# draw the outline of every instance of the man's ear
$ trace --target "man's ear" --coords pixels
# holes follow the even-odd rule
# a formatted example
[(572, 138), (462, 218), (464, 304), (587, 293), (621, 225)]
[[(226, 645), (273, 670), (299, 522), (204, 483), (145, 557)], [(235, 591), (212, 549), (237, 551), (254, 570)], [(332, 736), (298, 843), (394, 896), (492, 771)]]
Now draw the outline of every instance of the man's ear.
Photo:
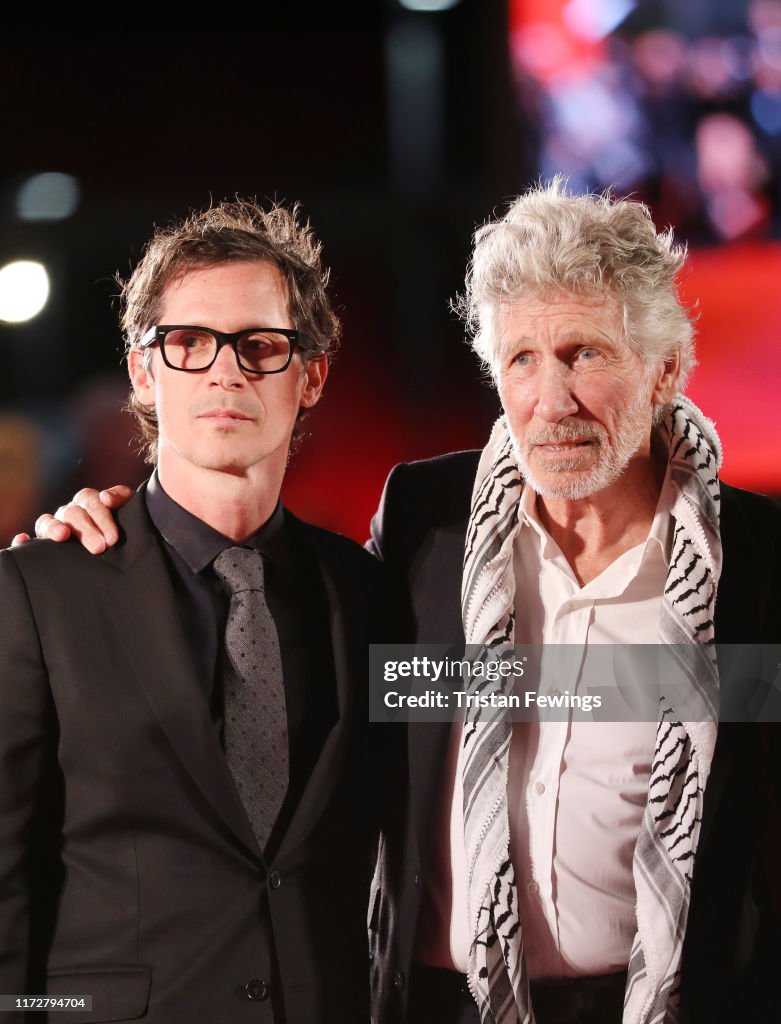
[(672, 353), (664, 357), (656, 374), (652, 398), (654, 405), (661, 406), (666, 405), (678, 392), (681, 374), (681, 355), (679, 349), (675, 349)]
[(144, 352), (137, 348), (131, 348), (128, 353), (128, 370), (134, 393), (142, 405), (153, 406), (155, 401), (154, 379), (151, 373), (151, 369), (147, 367)]
[(307, 409), (312, 408), (318, 401), (322, 392), (328, 373), (329, 366), (327, 357), (324, 356), (304, 362), (304, 385), (300, 400), (300, 406)]

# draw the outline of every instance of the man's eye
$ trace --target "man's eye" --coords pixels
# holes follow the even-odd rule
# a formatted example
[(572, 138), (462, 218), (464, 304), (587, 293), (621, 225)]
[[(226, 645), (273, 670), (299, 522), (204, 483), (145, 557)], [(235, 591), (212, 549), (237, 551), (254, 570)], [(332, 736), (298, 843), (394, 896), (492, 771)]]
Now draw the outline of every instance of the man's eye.
[(531, 357), (529, 353), (518, 353), (514, 358), (514, 362), (517, 366), (521, 367), (525, 367), (531, 365)]
[(260, 337), (250, 337), (243, 340), (242, 345), (242, 350), (248, 353), (256, 354), (264, 351), (270, 348), (270, 344), (267, 339)]
[(594, 348), (583, 348), (578, 351), (576, 357), (576, 361), (587, 362), (596, 360), (600, 354), (598, 350)]
[(211, 339), (203, 335), (172, 332), (167, 339), (168, 343), (187, 350), (198, 350), (209, 346)]

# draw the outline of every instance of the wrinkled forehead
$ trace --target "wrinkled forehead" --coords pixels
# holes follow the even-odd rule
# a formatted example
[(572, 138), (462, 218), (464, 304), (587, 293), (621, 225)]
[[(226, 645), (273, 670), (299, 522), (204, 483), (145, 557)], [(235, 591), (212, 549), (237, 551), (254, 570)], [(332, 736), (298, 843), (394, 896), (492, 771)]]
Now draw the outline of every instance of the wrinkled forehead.
[(501, 352), (508, 344), (514, 345), (522, 339), (532, 340), (550, 337), (564, 340), (571, 336), (576, 338), (584, 334), (595, 334), (617, 345), (627, 344), (624, 305), (613, 291), (607, 291), (581, 294), (562, 291), (553, 291), (529, 293), (500, 300), (494, 308), (491, 328), (496, 344)]

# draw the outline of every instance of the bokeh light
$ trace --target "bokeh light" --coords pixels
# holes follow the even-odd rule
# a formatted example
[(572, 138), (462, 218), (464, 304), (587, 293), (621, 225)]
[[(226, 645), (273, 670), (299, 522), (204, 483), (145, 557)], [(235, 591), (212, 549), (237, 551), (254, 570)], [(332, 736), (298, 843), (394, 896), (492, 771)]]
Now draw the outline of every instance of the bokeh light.
[(44, 266), (39, 262), (27, 260), (19, 260), (7, 264), (0, 269), (0, 320), (12, 323), (26, 322), (39, 314), (46, 304), (50, 290), (49, 278)]

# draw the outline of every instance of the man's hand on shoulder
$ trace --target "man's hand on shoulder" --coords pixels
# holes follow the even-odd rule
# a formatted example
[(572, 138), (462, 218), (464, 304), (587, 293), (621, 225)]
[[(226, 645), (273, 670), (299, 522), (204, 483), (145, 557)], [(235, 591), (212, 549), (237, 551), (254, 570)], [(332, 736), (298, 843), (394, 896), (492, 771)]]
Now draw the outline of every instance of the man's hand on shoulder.
[[(46, 513), (38, 518), (35, 525), (36, 537), (61, 542), (74, 536), (90, 553), (99, 554), (115, 544), (119, 537), (113, 513), (127, 502), (134, 493), (133, 489), (123, 485), (117, 485), (101, 491), (90, 488), (81, 489), (68, 504), (60, 507), (54, 515)], [(28, 534), (18, 534), (13, 538), (12, 547), (31, 539)]]

